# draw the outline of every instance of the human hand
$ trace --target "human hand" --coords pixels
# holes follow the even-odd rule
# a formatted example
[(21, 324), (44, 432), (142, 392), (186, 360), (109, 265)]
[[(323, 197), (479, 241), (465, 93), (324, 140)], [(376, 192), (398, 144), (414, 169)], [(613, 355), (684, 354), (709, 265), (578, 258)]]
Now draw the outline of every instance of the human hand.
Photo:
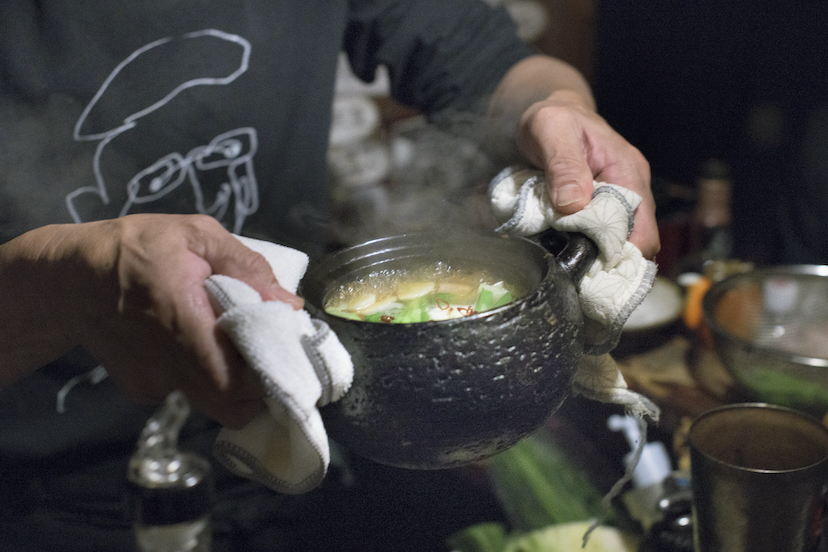
[(645, 258), (653, 259), (661, 247), (655, 216), (655, 203), (650, 186), (650, 173), (649, 164), (641, 153), (609, 126), (579, 94), (568, 90), (560, 90), (533, 104), (525, 111), (520, 119), (517, 138), (518, 147), (531, 163), (545, 171), (547, 184), (554, 208), (561, 214), (573, 214), (589, 204), (593, 190), (593, 180), (616, 184), (636, 192), (643, 198), (635, 214), (635, 225), (629, 240), (640, 249)]
[(94, 354), (128, 398), (139, 403), (157, 403), (173, 390), (180, 389), (195, 407), (225, 426), (236, 429), (243, 427), (264, 408), (264, 393), (257, 378), (224, 333), (216, 325), (216, 315), (203, 282), (211, 274), (223, 274), (242, 280), (258, 291), (264, 300), (281, 300), (301, 309), (302, 300), (281, 287), (263, 257), (247, 248), (209, 216), (133, 215), (118, 219), (83, 225), (72, 249), (63, 253), (74, 269), (70, 293), (76, 298), (66, 319), (85, 313), (77, 325), (77, 340)]

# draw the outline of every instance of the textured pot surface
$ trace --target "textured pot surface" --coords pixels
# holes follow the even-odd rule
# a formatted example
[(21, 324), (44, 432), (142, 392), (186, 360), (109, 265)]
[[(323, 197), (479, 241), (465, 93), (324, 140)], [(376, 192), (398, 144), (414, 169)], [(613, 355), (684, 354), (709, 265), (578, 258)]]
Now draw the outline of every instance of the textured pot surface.
[[(473, 462), (500, 452), (537, 429), (567, 396), (583, 349), (581, 309), (571, 276), (541, 246), (524, 239), (475, 234), (455, 236), (421, 234), (382, 239), (339, 252), (310, 267), (301, 289), (307, 301), (321, 311), (313, 314), (327, 322), (352, 356), (355, 371), (353, 386), (341, 400), (322, 409), (328, 435), (347, 448), (376, 461), (402, 467), (422, 469), (447, 468)], [(350, 276), (381, 267), (430, 262), (436, 260), (487, 270), (530, 291), (505, 307), (459, 319), (411, 324), (383, 324), (349, 320), (325, 314), (321, 310), (326, 292)]]

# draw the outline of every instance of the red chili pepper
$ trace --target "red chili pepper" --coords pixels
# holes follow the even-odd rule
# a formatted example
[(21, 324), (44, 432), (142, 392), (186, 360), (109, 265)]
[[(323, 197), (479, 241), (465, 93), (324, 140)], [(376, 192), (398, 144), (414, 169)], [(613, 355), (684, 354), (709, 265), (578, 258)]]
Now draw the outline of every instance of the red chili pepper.
[(442, 310), (446, 310), (451, 308), (451, 306), (445, 299), (441, 298), (436, 298), (436, 306)]

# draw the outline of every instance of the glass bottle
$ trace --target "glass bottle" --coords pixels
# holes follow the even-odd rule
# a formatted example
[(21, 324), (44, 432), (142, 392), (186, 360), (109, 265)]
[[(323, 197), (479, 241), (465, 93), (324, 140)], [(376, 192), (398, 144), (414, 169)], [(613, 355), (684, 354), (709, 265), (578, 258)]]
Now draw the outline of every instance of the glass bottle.
[(697, 186), (697, 201), (693, 214), (691, 226), (690, 247), (691, 254), (695, 261), (697, 272), (702, 273), (704, 264), (713, 261), (729, 259), (733, 251), (732, 218), (731, 208), (732, 188), (729, 166), (718, 159), (710, 159), (704, 165)]
[(213, 501), (213, 486), (211, 466), (207, 460), (195, 454), (181, 452), (178, 448), (178, 435), (190, 412), (190, 405), (182, 393), (174, 392), (148, 421), (138, 441), (136, 451), (130, 459), (127, 476), (130, 487), (136, 541), (140, 552), (210, 552), (212, 544), (210, 517)]

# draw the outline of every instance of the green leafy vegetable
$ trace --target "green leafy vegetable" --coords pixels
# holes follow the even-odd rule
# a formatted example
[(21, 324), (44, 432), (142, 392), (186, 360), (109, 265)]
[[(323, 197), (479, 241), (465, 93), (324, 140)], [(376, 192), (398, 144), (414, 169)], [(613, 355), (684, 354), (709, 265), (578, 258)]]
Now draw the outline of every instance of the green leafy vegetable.
[(486, 288), (482, 288), (478, 296), (477, 302), (475, 304), (474, 309), (479, 312), (483, 312), (491, 309), (494, 304), (494, 295), (491, 290)]
[[(479, 284), (475, 293), (475, 288), (467, 284), (456, 286), (462, 289), (456, 293), (441, 291), (436, 284), (431, 283), (431, 291), (427, 289), (428, 281), (406, 287), (406, 293), (395, 296), (387, 294), (364, 294), (350, 301), (341, 298), (337, 304), (327, 306), (325, 310), (330, 314), (354, 320), (361, 320), (369, 322), (407, 324), (462, 317), (483, 312), (506, 305), (514, 300), (514, 295), (500, 282), (493, 284)], [(422, 294), (412, 293), (412, 289), (422, 289)]]
[(602, 495), (591, 481), (585, 471), (573, 463), (562, 448), (551, 439), (540, 439), (536, 434), (521, 441), (511, 448), (491, 458), (488, 463), (490, 475), (497, 493), (505, 509), (522, 529), (536, 529), (559, 523), (590, 520), (603, 514)]
[(506, 291), (494, 304), (492, 308), (498, 308), (502, 306), (512, 302), (514, 299), (510, 292)]
[(490, 522), (478, 524), (452, 534), (447, 541), (448, 545), (454, 550), (462, 552), (504, 552), (507, 541), (507, 535), (505, 527), (501, 523)]

